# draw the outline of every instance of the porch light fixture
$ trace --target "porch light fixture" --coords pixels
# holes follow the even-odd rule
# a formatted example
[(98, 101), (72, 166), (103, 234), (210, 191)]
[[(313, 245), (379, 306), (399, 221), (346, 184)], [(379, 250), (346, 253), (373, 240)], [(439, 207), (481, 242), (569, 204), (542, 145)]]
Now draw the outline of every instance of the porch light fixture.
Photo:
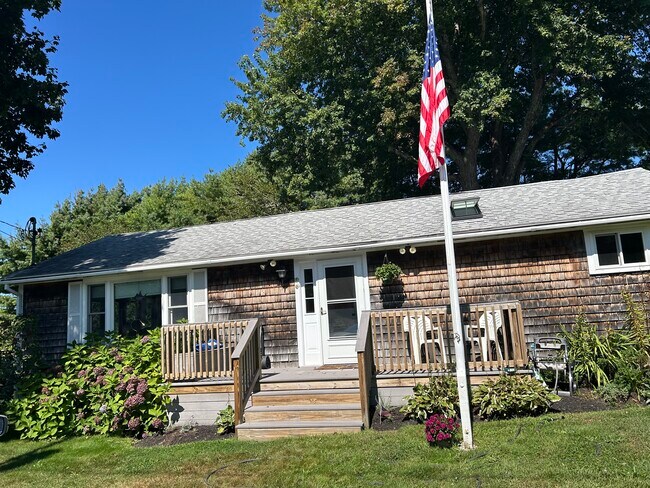
[(407, 251), (407, 248), (410, 254), (414, 254), (418, 251), (417, 250), (415, 246), (406, 245), (408, 246), (403, 246), (399, 249), (399, 253), (402, 255), (405, 255)]
[(276, 260), (271, 260), (269, 263), (270, 266), (274, 268), (277, 264)]
[(276, 270), (276, 271), (280, 280), (284, 280), (286, 277), (287, 273), (286, 269), (282, 268), (280, 268)]
[(453, 220), (459, 220), (483, 217), (481, 211), (478, 205), (479, 198), (468, 198), (466, 199), (451, 201), (451, 211)]

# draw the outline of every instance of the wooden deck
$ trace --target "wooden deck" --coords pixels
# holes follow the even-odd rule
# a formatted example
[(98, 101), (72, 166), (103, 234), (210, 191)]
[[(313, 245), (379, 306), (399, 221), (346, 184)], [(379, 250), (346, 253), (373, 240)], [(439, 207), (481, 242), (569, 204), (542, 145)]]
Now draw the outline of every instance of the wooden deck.
[[(238, 436), (252, 439), (267, 439), (281, 436), (357, 430), (370, 425), (373, 408), (380, 402), (398, 406), (415, 385), (426, 382), (430, 376), (455, 374), (455, 348), (457, 343), (446, 308), (408, 309), (363, 311), (357, 337), (357, 364), (346, 367), (299, 367), (263, 370), (261, 359), (261, 327), (258, 319), (216, 324), (194, 324), (170, 328), (162, 337), (162, 361), (165, 378), (186, 381), (173, 383), (171, 393), (181, 403), (181, 397), (190, 399), (192, 406), (203, 419), (209, 419), (216, 412), (200, 409), (201, 399), (226, 400), (234, 406)], [(517, 302), (466, 305), (462, 311), (470, 384), (476, 385), (504, 373), (530, 374), (526, 368), (528, 362), (521, 310)]]

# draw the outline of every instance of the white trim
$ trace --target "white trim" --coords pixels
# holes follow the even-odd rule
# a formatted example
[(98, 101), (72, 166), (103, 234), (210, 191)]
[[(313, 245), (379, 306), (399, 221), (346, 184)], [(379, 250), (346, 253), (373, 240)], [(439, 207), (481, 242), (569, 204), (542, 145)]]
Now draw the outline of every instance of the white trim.
[(105, 297), (106, 302), (105, 309), (105, 331), (114, 331), (114, 285), (113, 281), (107, 281), (105, 284)]
[[(423, 246), (444, 243), (444, 235), (432, 237), (407, 238), (385, 241), (379, 241), (368, 243), (362, 243), (318, 249), (313, 249), (221, 258), (186, 262), (153, 265), (135, 266), (96, 272), (62, 274), (49, 276), (0, 281), (0, 284), (12, 284), (46, 282), (80, 279), (80, 278), (106, 276), (118, 274), (157, 271), (170, 269), (177, 270), (222, 265), (251, 263), (271, 258), (280, 259), (285, 259), (312, 256), (331, 253), (369, 251), (375, 249), (386, 249), (410, 244)], [(455, 233), (455, 242), (465, 242), (489, 238), (506, 237), (552, 232), (572, 229), (581, 230), (587, 227), (599, 225), (634, 222), (640, 222), (650, 220), (650, 213), (641, 215), (550, 224), (545, 225), (464, 233)]]
[[(84, 288), (85, 285), (80, 281), (68, 283), (67, 317), (67, 344), (71, 343), (75, 341), (79, 343), (83, 342), (84, 336), (84, 325), (83, 316), (85, 315), (83, 305), (83, 301), (82, 297)], [(71, 307), (72, 303), (76, 305), (76, 307)]]
[[(597, 275), (634, 272), (650, 271), (650, 225), (647, 223), (636, 223), (636, 224), (601, 226), (582, 230), (583, 231), (590, 275)], [(601, 266), (599, 263), (596, 244), (596, 236), (606, 234), (615, 234), (616, 236), (619, 255), (619, 260), (622, 261), (622, 251), (620, 248), (620, 234), (627, 234), (629, 233), (641, 233), (643, 239), (645, 255), (645, 263), (619, 264)]]
[(16, 315), (18, 316), (22, 316), (24, 311), (23, 306), (24, 308), (24, 285), (19, 285), (16, 296)]

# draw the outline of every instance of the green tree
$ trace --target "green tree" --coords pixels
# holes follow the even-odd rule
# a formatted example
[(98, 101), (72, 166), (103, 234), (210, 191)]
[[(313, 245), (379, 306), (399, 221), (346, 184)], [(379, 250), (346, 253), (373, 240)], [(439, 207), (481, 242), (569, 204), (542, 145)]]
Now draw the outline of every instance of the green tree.
[(31, 17), (38, 21), (51, 11), (60, 9), (61, 0), (0, 0), (0, 193), (7, 194), (15, 185), (14, 176), (26, 177), (33, 168), (33, 158), (44, 151), (46, 147), (41, 141), (46, 138), (56, 139), (60, 134), (53, 124), (61, 120), (67, 83), (57, 81), (56, 69), (50, 67), (48, 56), (56, 51), (58, 37), (49, 40), (35, 27), (28, 31), (24, 19)]
[[(218, 173), (210, 171), (203, 179), (190, 181), (164, 180), (129, 194), (121, 180), (110, 190), (104, 185), (88, 191), (82, 191), (56, 205), (48, 220), (42, 220), (38, 224), (43, 230), (37, 239), (36, 252), (37, 261), (41, 261), (109, 235), (119, 233), (157, 230), (225, 221), (280, 213), (291, 209), (280, 202), (280, 192), (259, 168), (250, 163), (241, 163)], [(31, 247), (29, 241), (21, 236), (9, 239), (0, 238), (0, 277), (31, 265)]]
[(272, 183), (258, 167), (251, 163), (241, 163), (228, 168), (220, 173), (211, 172), (205, 175), (203, 181), (196, 181), (192, 183), (192, 208), (201, 219), (203, 224), (277, 214), (290, 210), (287, 206), (281, 203), (281, 193), (278, 187)]
[[(648, 152), (648, 50), (648, 13), (643, 0), (599, 0), (583, 5), (561, 0), (474, 0), (470, 1), (442, 0), (435, 2), (436, 29), (453, 113), (446, 127), (447, 152), (459, 187), (466, 189), (593, 173), (634, 164)], [(241, 58), (244, 80), (235, 82), (241, 93), (227, 105), (223, 116), (237, 124), (239, 136), (259, 144), (250, 158), (264, 168), (282, 189), (284, 200), (307, 207), (395, 198), (419, 193), (415, 186), (420, 86), (426, 29), (423, 0), (266, 0), (262, 26), (257, 32), (258, 45), (252, 56)], [(569, 171), (554, 171), (553, 152), (560, 153)]]

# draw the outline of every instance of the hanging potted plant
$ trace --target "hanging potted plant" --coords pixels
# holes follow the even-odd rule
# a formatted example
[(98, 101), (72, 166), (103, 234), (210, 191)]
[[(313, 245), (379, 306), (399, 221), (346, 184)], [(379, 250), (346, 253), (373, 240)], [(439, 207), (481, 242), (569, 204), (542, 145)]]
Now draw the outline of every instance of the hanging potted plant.
[(376, 268), (375, 274), (377, 278), (381, 280), (383, 285), (389, 284), (395, 281), (402, 273), (401, 268), (397, 265), (393, 263), (386, 260), (383, 264)]

